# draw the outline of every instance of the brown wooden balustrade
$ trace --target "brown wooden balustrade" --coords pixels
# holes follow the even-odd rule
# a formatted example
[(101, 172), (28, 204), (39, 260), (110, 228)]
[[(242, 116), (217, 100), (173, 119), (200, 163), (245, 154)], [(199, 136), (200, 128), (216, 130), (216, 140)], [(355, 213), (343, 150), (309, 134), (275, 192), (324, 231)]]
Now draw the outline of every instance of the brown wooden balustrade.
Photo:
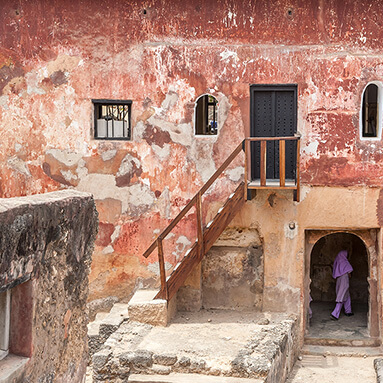
[[(299, 179), (300, 145), (299, 137), (265, 137), (260, 138), (247, 138), (243, 140), (185, 207), (162, 232), (146, 251), (144, 257), (148, 257), (157, 246), (161, 285), (161, 289), (155, 298), (170, 300), (182, 285), (192, 270), (201, 260), (244, 204), (248, 197), (248, 189), (292, 189), (294, 193), (294, 199), (299, 202), (299, 194), (300, 190)], [(203, 223), (202, 196), (239, 154), (243, 149), (245, 153), (244, 168), (244, 180), (230, 196), (213, 220), (204, 227)], [(194, 206), (196, 210), (197, 230), (197, 240), (187, 252), (182, 261), (177, 264), (168, 278), (166, 277), (163, 244), (165, 238)], [(266, 159), (267, 141), (279, 141), (279, 180), (266, 180), (267, 163)], [(286, 185), (285, 169), (286, 157), (285, 144), (287, 140), (296, 140), (296, 177), (294, 185)], [(251, 168), (250, 142), (260, 141), (260, 180), (254, 181), (248, 176)]]

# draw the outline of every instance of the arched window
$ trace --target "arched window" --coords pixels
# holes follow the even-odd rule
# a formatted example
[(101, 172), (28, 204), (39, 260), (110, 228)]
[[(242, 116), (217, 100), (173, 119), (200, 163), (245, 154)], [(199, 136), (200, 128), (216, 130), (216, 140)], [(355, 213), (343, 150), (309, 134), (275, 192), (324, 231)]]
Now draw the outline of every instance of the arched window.
[(379, 138), (381, 134), (381, 121), (380, 123), (381, 116), (379, 116), (379, 102), (380, 104), (379, 95), (379, 86), (375, 83), (369, 83), (366, 87), (363, 93), (361, 112), (361, 138)]
[(218, 126), (217, 117), (218, 101), (214, 96), (205, 94), (199, 97), (196, 102), (195, 111), (195, 135), (217, 135)]

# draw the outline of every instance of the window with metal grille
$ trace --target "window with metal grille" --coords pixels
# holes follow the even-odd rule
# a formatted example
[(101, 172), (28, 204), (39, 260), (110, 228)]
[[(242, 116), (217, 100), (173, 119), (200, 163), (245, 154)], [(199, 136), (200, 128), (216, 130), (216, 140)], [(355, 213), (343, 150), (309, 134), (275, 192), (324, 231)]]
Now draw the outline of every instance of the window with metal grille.
[(96, 139), (111, 140), (131, 140), (131, 108), (132, 100), (92, 100), (94, 107), (94, 136)]
[(217, 135), (218, 127), (217, 117), (218, 103), (217, 99), (211, 95), (202, 95), (197, 99), (195, 109), (195, 135)]

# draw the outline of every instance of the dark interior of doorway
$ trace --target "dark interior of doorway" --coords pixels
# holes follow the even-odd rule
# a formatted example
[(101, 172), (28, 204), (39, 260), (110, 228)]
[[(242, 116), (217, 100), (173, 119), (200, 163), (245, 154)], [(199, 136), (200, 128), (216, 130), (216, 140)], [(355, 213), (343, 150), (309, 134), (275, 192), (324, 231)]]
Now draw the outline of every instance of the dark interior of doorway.
[[(314, 246), (311, 253), (310, 266), (310, 276), (311, 280), (310, 293), (313, 300), (310, 305), (312, 310), (312, 317), (309, 322), (307, 339), (312, 340), (317, 339), (338, 341), (338, 344), (348, 344), (352, 345), (353, 341), (366, 339), (369, 337), (368, 330), (368, 309), (369, 305), (368, 276), (368, 257), (367, 250), (363, 242), (358, 236), (348, 233), (334, 233), (321, 238)], [(351, 317), (345, 316), (343, 309), (338, 321), (332, 321), (330, 315), (335, 306), (335, 281), (332, 277), (332, 266), (337, 253), (342, 250), (347, 250), (349, 254), (349, 260), (354, 270), (350, 279), (350, 292), (352, 303), (352, 309), (355, 315)]]

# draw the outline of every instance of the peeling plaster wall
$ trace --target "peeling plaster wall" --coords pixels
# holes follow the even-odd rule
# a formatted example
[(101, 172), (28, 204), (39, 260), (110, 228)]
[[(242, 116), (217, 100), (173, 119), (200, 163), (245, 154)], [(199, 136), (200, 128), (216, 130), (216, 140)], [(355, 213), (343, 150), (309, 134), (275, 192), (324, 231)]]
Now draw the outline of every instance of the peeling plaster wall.
[[(99, 232), (90, 275), (91, 299), (115, 295), (125, 299), (139, 286), (151, 286), (158, 283), (158, 267), (155, 254), (146, 260), (140, 256), (151, 242), (249, 132), (249, 85), (259, 83), (298, 84), (298, 129), (302, 136), (301, 174), (303, 201), (295, 205), (289, 192), (277, 193), (273, 208), (268, 203), (269, 194), (261, 192), (253, 203), (248, 203), (236, 221), (238, 226), (257, 228), (264, 242), (265, 264), (264, 307), (270, 309), (284, 306), (299, 310), (303, 303), (302, 290), (304, 230), (309, 227), (379, 227), (383, 221), (382, 199), (380, 195), (383, 147), (380, 141), (362, 141), (359, 137), (359, 110), (363, 90), (368, 81), (383, 81), (382, 50), (383, 32), (380, 27), (383, 17), (379, 4), (372, 1), (260, 1), (172, 2), (160, 0), (123, 2), (118, 0), (111, 5), (106, 1), (13, 1), (4, 0), (1, 5), (0, 20), (0, 196), (7, 197), (25, 195), (69, 188), (93, 193), (100, 216)], [(103, 142), (92, 139), (92, 99), (132, 99), (132, 142)], [(203, 93), (213, 94), (219, 101), (218, 136), (194, 137), (194, 100)], [(167, 267), (175, 264), (182, 254), (184, 243), (195, 241), (195, 216), (191, 214), (175, 231), (168, 244)], [(206, 202), (220, 201), (241, 177), (239, 159), (206, 198)], [(279, 306), (277, 296), (286, 296), (286, 303)], [(298, 224), (292, 233), (288, 226), (290, 220)], [(213, 214), (211, 208), (205, 208), (207, 219)]]

